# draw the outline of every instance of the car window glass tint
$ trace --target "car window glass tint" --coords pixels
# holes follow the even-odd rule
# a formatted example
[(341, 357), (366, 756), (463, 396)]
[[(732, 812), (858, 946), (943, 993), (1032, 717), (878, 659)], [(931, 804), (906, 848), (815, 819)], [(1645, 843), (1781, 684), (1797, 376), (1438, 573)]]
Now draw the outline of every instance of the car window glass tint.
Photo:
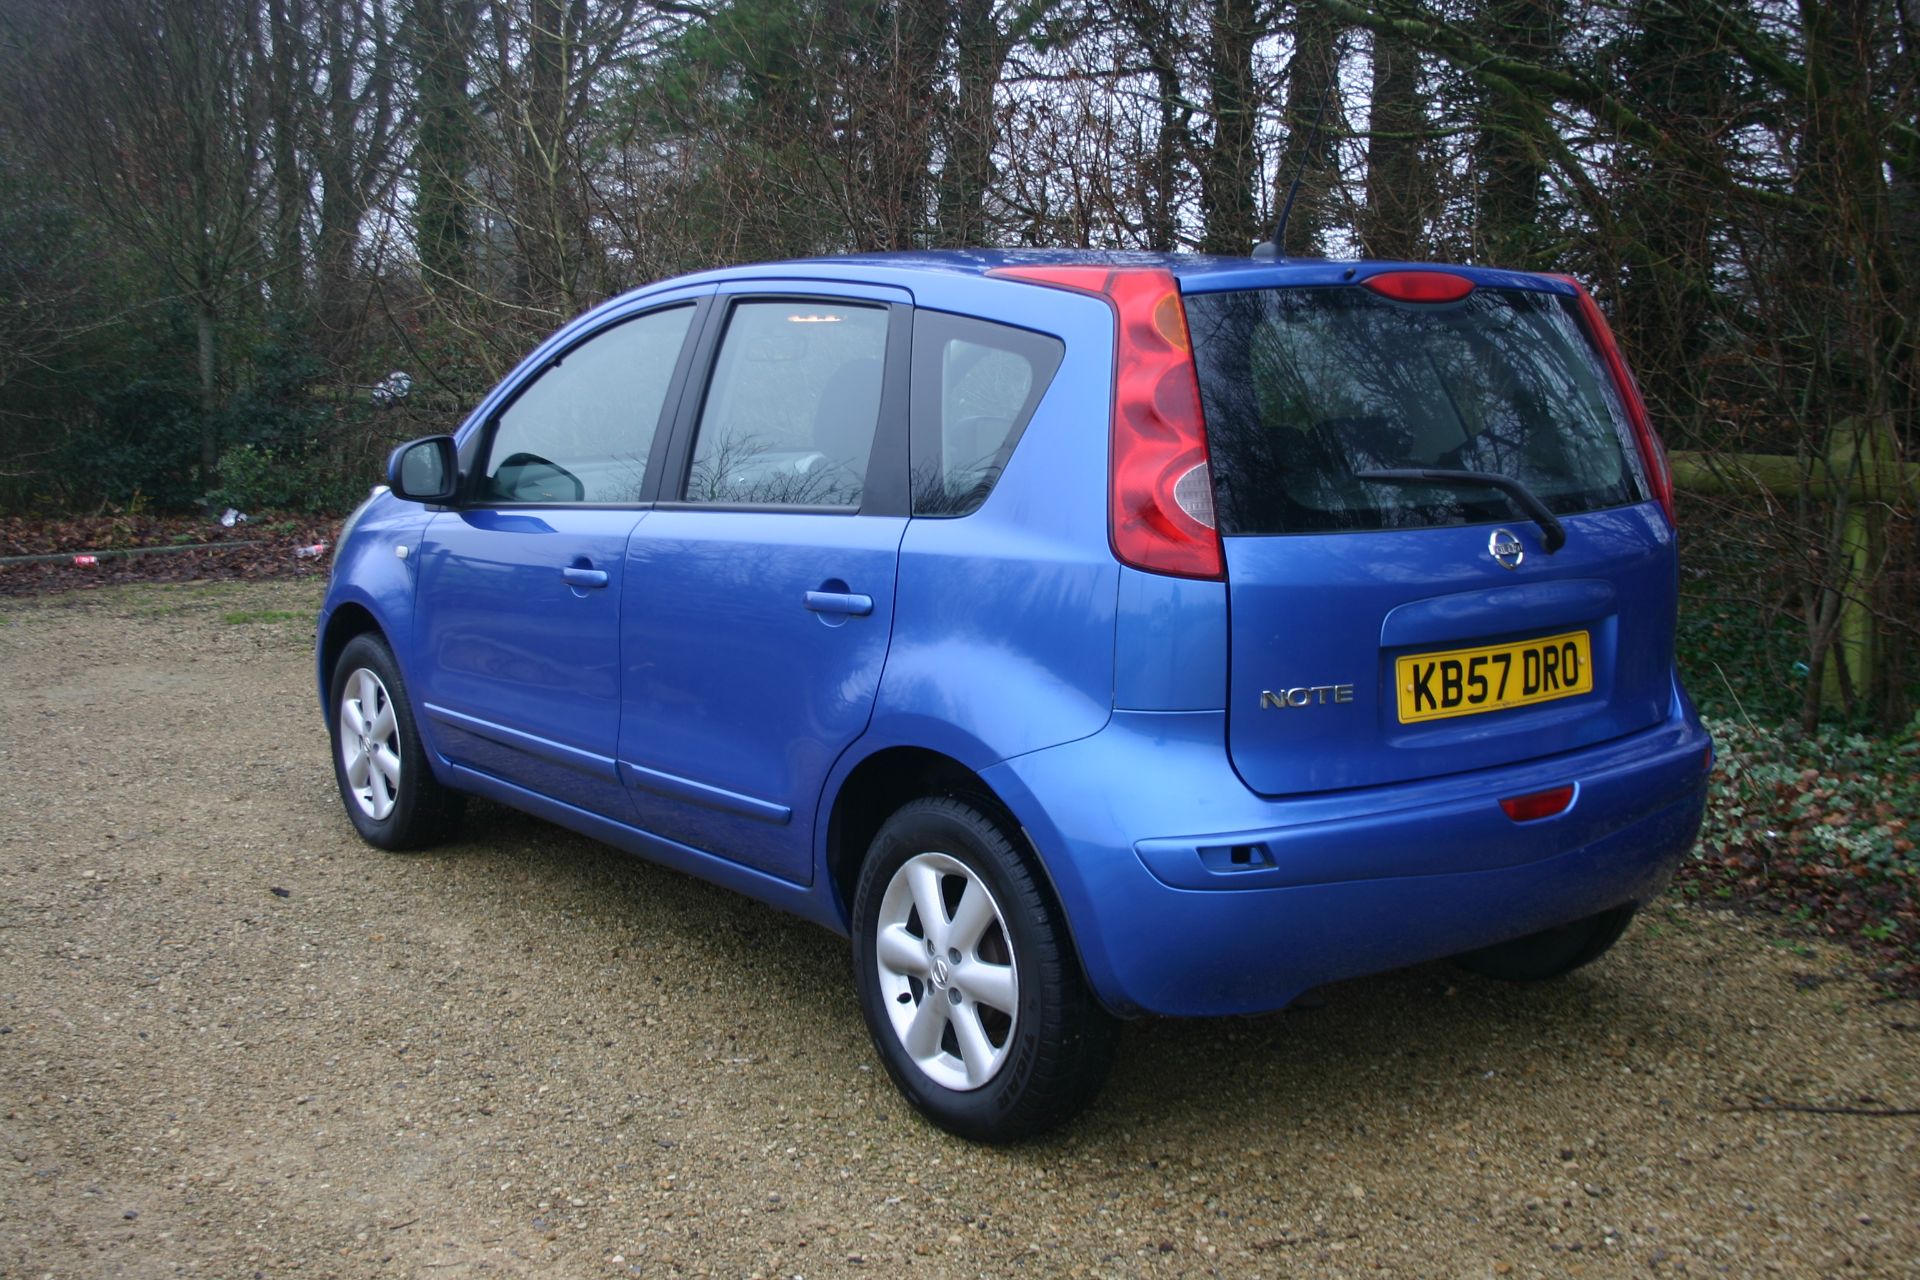
[(1458, 305), (1407, 305), (1349, 286), (1200, 293), (1185, 298), (1205, 416), (1221, 531), (1254, 534), (1418, 527), (1514, 519), (1513, 507), (1498, 491), (1478, 486), (1396, 486), (1358, 481), (1358, 471), (1408, 468), (1485, 471), (1519, 479), (1558, 515), (1638, 502), (1644, 496), (1625, 410), (1566, 299), (1546, 292), (1480, 288)]
[(886, 308), (816, 300), (749, 301), (735, 306), (724, 335), (698, 428), (686, 492), (689, 502), (858, 506), (879, 415), (888, 319)]
[(542, 373), (501, 413), (492, 441), (486, 475), (486, 494), (496, 501), (552, 503), (628, 503), (640, 500), (647, 464), (664, 401), (693, 312), (691, 305), (648, 314), (603, 330), (572, 349)]
[(912, 439), (913, 509), (916, 515), (961, 515), (977, 508), (991, 490), (1061, 360), (1064, 349), (1059, 340), (997, 323), (923, 310), (916, 315), (913, 350)]

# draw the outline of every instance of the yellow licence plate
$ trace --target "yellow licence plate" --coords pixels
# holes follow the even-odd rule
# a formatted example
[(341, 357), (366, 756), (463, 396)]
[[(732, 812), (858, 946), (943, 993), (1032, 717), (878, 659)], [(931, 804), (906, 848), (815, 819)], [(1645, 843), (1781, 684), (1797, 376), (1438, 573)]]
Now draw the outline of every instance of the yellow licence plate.
[(1395, 661), (1400, 723), (1409, 723), (1475, 714), (1554, 700), (1589, 692), (1593, 689), (1589, 633), (1581, 631), (1507, 644), (1405, 656)]

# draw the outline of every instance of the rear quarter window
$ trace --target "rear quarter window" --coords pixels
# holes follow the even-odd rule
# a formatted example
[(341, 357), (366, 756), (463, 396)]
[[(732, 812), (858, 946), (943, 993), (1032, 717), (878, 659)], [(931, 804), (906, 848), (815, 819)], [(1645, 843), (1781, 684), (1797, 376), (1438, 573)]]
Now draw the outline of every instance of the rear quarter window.
[(910, 448), (914, 515), (921, 516), (960, 516), (975, 510), (991, 491), (1062, 359), (1065, 347), (1058, 339), (995, 322), (922, 309), (916, 313), (913, 338)]
[(1643, 501), (1647, 494), (1623, 407), (1569, 300), (1544, 291), (1480, 288), (1458, 303), (1442, 305), (1397, 303), (1355, 285), (1197, 293), (1185, 298), (1209, 442), (1220, 528), (1225, 534), (1272, 534), (1405, 528), (1513, 519), (1515, 512), (1503, 496), (1482, 486), (1386, 486), (1358, 480), (1357, 472), (1405, 468), (1486, 471), (1519, 479), (1558, 515)]

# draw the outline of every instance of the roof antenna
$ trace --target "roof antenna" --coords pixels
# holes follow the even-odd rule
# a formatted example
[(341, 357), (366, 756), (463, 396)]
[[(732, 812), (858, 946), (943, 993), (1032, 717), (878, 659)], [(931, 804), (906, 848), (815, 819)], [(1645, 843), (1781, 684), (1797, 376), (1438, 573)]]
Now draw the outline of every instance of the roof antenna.
[(1251, 256), (1257, 260), (1278, 260), (1284, 256), (1281, 248), (1285, 231), (1300, 188), (1305, 169), (1318, 143), (1323, 115), (1332, 90), (1329, 85), (1321, 95), (1310, 130), (1306, 146), (1301, 152), (1299, 162), (1282, 208), (1276, 221), (1271, 239), (1255, 245)]

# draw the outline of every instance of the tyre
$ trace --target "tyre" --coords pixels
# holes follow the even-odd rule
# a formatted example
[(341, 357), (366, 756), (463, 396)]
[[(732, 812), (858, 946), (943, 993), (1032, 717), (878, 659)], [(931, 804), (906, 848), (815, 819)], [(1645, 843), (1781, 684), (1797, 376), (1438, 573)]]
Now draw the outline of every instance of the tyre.
[(1117, 1026), (1088, 991), (1061, 914), (1005, 823), (961, 799), (929, 798), (906, 804), (883, 825), (871, 845), (856, 888), (852, 935), (855, 978), (863, 1015), (886, 1069), (907, 1100), (936, 1125), (969, 1140), (995, 1142), (1030, 1136), (1063, 1123), (1090, 1102), (1111, 1066)]
[(438, 783), (426, 758), (400, 671), (390, 649), (380, 637), (368, 632), (349, 641), (336, 665), (331, 683), (332, 756), (339, 790), (349, 819), (366, 842), (387, 850), (417, 849), (435, 842), (451, 832), (463, 807), (464, 797)]
[(1637, 911), (1637, 904), (1627, 904), (1574, 922), (1461, 955), (1455, 961), (1465, 968), (1488, 977), (1515, 982), (1539, 981), (1562, 976), (1599, 958), (1615, 944), (1625, 931)]

